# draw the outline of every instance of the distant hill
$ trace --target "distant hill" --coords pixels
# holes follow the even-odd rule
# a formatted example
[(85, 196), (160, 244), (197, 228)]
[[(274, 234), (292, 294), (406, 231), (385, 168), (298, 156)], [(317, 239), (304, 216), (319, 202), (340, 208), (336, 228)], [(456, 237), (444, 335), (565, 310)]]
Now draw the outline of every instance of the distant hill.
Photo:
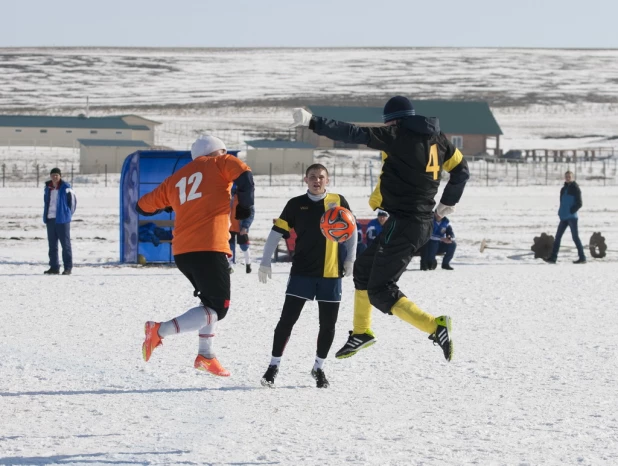
[(149, 111), (211, 107), (266, 106), (296, 106), (310, 101), (314, 104), (380, 105), (392, 94), (403, 94), (415, 99), (450, 99), (485, 100), (493, 107), (518, 107), (533, 104), (550, 105), (581, 102), (618, 103), (618, 50), (405, 48), (295, 49), (216, 49), (12, 48), (0, 50), (0, 113), (19, 113), (47, 109), (55, 114), (84, 108), (86, 96), (90, 98), (91, 109), (102, 111), (138, 110)]

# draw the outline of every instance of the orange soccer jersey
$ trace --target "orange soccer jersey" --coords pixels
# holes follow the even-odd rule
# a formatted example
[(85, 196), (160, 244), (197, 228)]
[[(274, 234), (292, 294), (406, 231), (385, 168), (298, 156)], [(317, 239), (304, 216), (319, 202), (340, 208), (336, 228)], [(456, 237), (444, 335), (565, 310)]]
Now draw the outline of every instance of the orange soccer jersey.
[(170, 205), (174, 209), (176, 216), (172, 244), (173, 255), (199, 251), (210, 251), (223, 252), (231, 256), (229, 244), (230, 208), (230, 199), (232, 183), (244, 172), (251, 170), (247, 165), (232, 155), (226, 154), (218, 156), (202, 156), (194, 160), (163, 181), (156, 189), (140, 198), (138, 204), (143, 211), (152, 212)]

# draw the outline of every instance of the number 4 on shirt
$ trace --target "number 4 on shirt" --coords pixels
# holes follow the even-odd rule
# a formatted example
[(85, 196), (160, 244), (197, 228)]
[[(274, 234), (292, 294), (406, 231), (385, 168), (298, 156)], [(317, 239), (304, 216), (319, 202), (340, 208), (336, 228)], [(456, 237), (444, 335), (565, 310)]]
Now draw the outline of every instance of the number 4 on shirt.
[(426, 172), (433, 173), (433, 180), (437, 180), (440, 172), (440, 167), (438, 161), (439, 161), (438, 156), (438, 152), (437, 145), (433, 144), (430, 148), (429, 155), (429, 159), (428, 163), (426, 167)]
[(179, 199), (181, 205), (188, 201), (200, 198), (202, 195), (202, 193), (197, 191), (202, 180), (202, 172), (196, 172), (188, 177), (188, 182), (191, 186), (191, 189), (187, 197), (186, 189), (187, 187), (187, 177), (184, 177), (178, 181), (179, 182), (175, 185), (179, 190)]

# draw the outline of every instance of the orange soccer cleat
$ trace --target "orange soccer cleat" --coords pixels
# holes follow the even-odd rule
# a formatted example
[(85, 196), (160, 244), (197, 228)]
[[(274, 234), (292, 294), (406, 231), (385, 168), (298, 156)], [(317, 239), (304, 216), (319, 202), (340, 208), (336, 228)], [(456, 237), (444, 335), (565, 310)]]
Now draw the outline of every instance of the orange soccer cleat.
[(158, 333), (161, 324), (156, 322), (148, 321), (145, 325), (145, 339), (142, 348), (143, 357), (146, 362), (148, 362), (155, 348), (162, 345), (162, 339)]
[(208, 359), (201, 355), (198, 355), (195, 361), (194, 366), (197, 370), (210, 372), (211, 374), (219, 376), (226, 377), (230, 376), (230, 372), (221, 365), (217, 358)]

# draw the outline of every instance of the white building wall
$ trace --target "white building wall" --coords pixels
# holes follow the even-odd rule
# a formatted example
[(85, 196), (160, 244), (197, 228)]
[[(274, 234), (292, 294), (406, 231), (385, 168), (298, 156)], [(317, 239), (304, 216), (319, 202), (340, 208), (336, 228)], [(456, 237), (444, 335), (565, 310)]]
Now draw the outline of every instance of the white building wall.
[(130, 139), (132, 140), (143, 141), (151, 145), (155, 145), (154, 136), (154, 131), (138, 130), (131, 130), (132, 135)]
[(272, 175), (287, 174), (299, 174), (310, 165), (314, 163), (313, 149), (249, 149), (247, 152), (246, 162), (251, 169), (254, 175), (269, 175), (272, 163)]
[(107, 173), (120, 173), (125, 159), (129, 155), (139, 150), (147, 149), (143, 147), (129, 147), (91, 146), (89, 147), (80, 145), (80, 173), (85, 174), (101, 174), (105, 173), (105, 166), (107, 163)]
[(151, 144), (154, 139), (154, 133), (147, 131), (135, 131), (128, 129), (86, 129), (64, 128), (34, 128), (0, 127), (0, 145), (9, 146), (38, 146), (61, 147), (79, 147), (78, 139), (99, 139), (122, 140), (132, 139), (133, 140), (143, 140)]

